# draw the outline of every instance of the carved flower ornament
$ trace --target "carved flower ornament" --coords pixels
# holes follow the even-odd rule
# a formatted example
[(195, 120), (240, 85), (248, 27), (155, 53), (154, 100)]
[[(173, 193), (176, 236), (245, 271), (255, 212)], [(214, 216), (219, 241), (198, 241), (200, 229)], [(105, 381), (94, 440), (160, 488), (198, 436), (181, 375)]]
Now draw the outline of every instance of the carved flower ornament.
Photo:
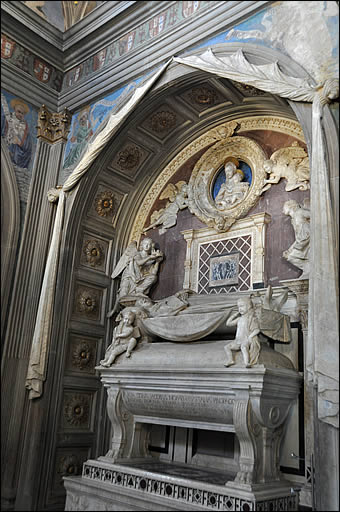
[(93, 267), (100, 265), (101, 265), (104, 256), (104, 252), (103, 248), (99, 242), (95, 240), (86, 240), (85, 243), (83, 250), (85, 254), (86, 258), (86, 261)]
[(79, 311), (82, 312), (88, 313), (93, 311), (96, 309), (97, 303), (96, 298), (88, 292), (84, 291), (83, 291), (80, 296), (78, 301), (79, 307)]
[(91, 349), (90, 344), (84, 341), (82, 341), (76, 345), (72, 353), (72, 360), (73, 366), (75, 366), (81, 369), (81, 370), (89, 366), (93, 358), (93, 354)]
[(105, 191), (97, 196), (95, 200), (96, 210), (98, 214), (99, 215), (103, 217), (111, 216), (113, 215), (114, 201), (113, 193), (110, 191)]

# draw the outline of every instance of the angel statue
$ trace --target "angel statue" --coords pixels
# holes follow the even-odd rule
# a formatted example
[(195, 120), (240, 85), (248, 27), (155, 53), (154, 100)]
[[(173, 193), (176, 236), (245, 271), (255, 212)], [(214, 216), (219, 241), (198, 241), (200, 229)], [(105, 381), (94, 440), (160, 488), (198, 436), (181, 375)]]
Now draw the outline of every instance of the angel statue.
[(288, 192), (296, 189), (303, 190), (307, 190), (310, 188), (309, 183), (309, 159), (304, 148), (300, 147), (296, 140), (290, 147), (282, 148), (274, 152), (271, 156), (269, 160), (265, 160), (263, 165), (264, 169), (269, 175), (269, 179), (264, 180), (265, 185), (262, 190), (261, 193), (269, 189), (271, 185), (279, 183), (281, 178), (286, 178), (286, 185), (285, 190)]
[(310, 265), (309, 262), (310, 238), (310, 206), (309, 199), (306, 197), (302, 205), (297, 203), (295, 200), (289, 200), (284, 203), (283, 210), (283, 214), (290, 216), (292, 225), (295, 233), (295, 241), (287, 250), (283, 252), (283, 257), (295, 266), (303, 271), (300, 279), (308, 278)]
[(188, 186), (185, 181), (180, 181), (175, 184), (170, 183), (166, 187), (158, 199), (164, 199), (168, 198), (169, 200), (165, 208), (156, 211), (151, 217), (151, 224), (142, 231), (145, 232), (157, 226), (162, 226), (159, 230), (159, 234), (164, 234), (166, 230), (176, 225), (178, 211), (184, 209), (188, 206)]
[(140, 243), (138, 249), (136, 241), (131, 242), (120, 259), (111, 276), (113, 280), (122, 273), (121, 282), (114, 308), (106, 315), (110, 317), (116, 312), (120, 301), (123, 297), (134, 296), (147, 296), (153, 284), (157, 281), (159, 266), (164, 257), (163, 253), (159, 250), (155, 250), (155, 245), (151, 238), (144, 238)]

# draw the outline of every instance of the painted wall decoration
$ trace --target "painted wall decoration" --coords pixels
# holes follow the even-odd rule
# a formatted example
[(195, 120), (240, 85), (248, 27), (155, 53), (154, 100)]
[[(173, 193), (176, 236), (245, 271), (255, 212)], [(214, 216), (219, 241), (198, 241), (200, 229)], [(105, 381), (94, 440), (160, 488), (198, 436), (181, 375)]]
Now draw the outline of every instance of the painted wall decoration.
[[(89, 143), (94, 137), (99, 130), (101, 125), (105, 122), (108, 114), (114, 109), (118, 109), (127, 96), (145, 77), (145, 75), (119, 89), (113, 93), (93, 104), (84, 106), (78, 113), (73, 116), (69, 135), (65, 150), (65, 154), (63, 166), (62, 179), (64, 181), (80, 160), (86, 149)], [(149, 76), (149, 72), (146, 76)]]
[(277, 2), (271, 7), (261, 11), (244, 22), (227, 31), (222, 33), (187, 51), (216, 44), (234, 42), (254, 43), (275, 49), (289, 56), (298, 63), (318, 82), (323, 82), (328, 78), (338, 76), (339, 47), (338, 26), (339, 7), (335, 1), (322, 1), (316, 2), (310, 1), (287, 1)]
[(209, 0), (202, 0), (200, 1), (179, 1), (150, 20), (145, 22), (132, 31), (126, 34), (103, 49), (96, 54), (79, 65), (73, 68), (66, 73), (63, 83), (63, 89), (71, 87), (75, 84), (85, 79), (102, 68), (110, 65), (116, 60), (125, 54), (167, 31), (196, 13), (208, 7), (213, 3)]
[(36, 137), (37, 111), (29, 104), (22, 99), (14, 96), (3, 90), (1, 92), (1, 135), (6, 141), (13, 164), (17, 167), (27, 170), (31, 170), (36, 146)]
[(36, 148), (38, 111), (30, 104), (24, 100), (2, 90), (1, 93), (1, 134), (5, 141), (9, 150), (10, 157), (13, 164), (19, 192), (19, 198), (21, 205), (21, 227), (22, 227), (31, 179), (31, 172)]
[(6, 60), (16, 67), (27, 73), (37, 80), (47, 85), (57, 91), (61, 91), (63, 73), (48, 63), (19, 44), (4, 34), (1, 34), (1, 59)]

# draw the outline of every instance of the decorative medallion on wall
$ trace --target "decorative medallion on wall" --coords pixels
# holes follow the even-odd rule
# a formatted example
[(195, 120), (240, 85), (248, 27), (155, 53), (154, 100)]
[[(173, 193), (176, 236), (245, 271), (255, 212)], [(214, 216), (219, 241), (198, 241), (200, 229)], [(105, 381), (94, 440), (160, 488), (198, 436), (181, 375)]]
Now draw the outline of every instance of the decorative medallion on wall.
[(126, 195), (116, 190), (113, 191), (109, 185), (104, 184), (100, 184), (97, 189), (90, 207), (88, 214), (98, 221), (98, 220), (115, 225), (119, 212), (121, 208)]
[(108, 244), (104, 244), (96, 239), (90, 239), (86, 237), (83, 241), (82, 252), (80, 261), (82, 265), (93, 268), (97, 270), (104, 270)]
[(227, 98), (223, 95), (214, 87), (208, 82), (206, 82), (196, 87), (191, 88), (180, 95), (180, 96), (185, 103), (195, 110), (201, 112), (216, 105), (223, 103), (231, 104), (230, 98)]
[(137, 146), (129, 145), (123, 150), (118, 153), (117, 164), (121, 169), (126, 170), (130, 170), (138, 166), (140, 162), (141, 153)]
[(86, 374), (95, 374), (95, 368), (97, 356), (97, 348), (98, 342), (97, 340), (88, 338), (75, 336), (71, 336), (70, 341), (70, 345), (66, 363), (67, 365), (67, 369), (71, 371)]
[(200, 87), (196, 88), (193, 88), (189, 95), (190, 98), (192, 102), (197, 104), (198, 105), (207, 107), (210, 106), (214, 105), (217, 101), (217, 96), (216, 91), (209, 87)]
[(55, 472), (55, 476), (53, 488), (53, 494), (65, 493), (65, 489), (63, 479), (64, 476), (73, 476), (80, 475), (82, 471), (82, 467), (84, 462), (89, 459), (90, 453), (90, 449), (88, 448), (85, 449), (78, 446), (76, 448), (62, 449), (57, 449)]
[(166, 133), (176, 126), (176, 115), (174, 112), (166, 111), (161, 111), (152, 115), (150, 119), (150, 126), (152, 131), (162, 135), (164, 133)]
[(74, 312), (76, 315), (86, 320), (92, 320), (96, 321), (100, 320), (101, 307), (102, 301), (102, 292), (98, 289), (82, 286), (78, 286), (75, 295)]
[(263, 167), (265, 154), (260, 146), (252, 140), (246, 137), (235, 136), (226, 138), (215, 144), (204, 153), (195, 166), (192, 172), (188, 188), (188, 202), (189, 210), (208, 226), (212, 227), (218, 231), (227, 231), (237, 219), (246, 214), (257, 201), (262, 191), (266, 173)]
[(95, 207), (96, 211), (100, 216), (105, 217), (112, 217), (114, 212), (114, 197), (112, 192), (108, 190), (100, 194), (95, 198)]
[(139, 145), (132, 141), (128, 140), (123, 146), (117, 153), (110, 166), (119, 171), (125, 176), (129, 176), (131, 177), (135, 175), (137, 170), (142, 164), (148, 156), (148, 151), (143, 148)]
[(83, 393), (79, 394), (69, 393), (65, 393), (64, 397), (63, 412), (63, 424), (64, 428), (73, 428), (90, 429), (90, 423), (92, 400), (92, 395)]

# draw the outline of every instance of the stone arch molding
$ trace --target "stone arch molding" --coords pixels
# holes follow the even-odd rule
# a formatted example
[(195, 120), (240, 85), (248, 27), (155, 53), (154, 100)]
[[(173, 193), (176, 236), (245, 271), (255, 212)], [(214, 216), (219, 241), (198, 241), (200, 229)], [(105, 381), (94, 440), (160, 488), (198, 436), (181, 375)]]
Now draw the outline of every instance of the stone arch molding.
[[(337, 95), (337, 82), (331, 80), (317, 87), (311, 83), (310, 78), (303, 69), (289, 58), (278, 52), (266, 48), (260, 49), (257, 45), (246, 44), (238, 45), (227, 43), (213, 49), (218, 57), (218, 67), (207, 66), (206, 51), (199, 50), (190, 56), (183, 59), (174, 58), (170, 74), (169, 63), (159, 69), (151, 79), (136, 90), (133, 97), (122, 107), (120, 112), (113, 112), (106, 125), (96, 138), (59, 193), (58, 209), (64, 209), (68, 194), (77, 185), (92, 166), (94, 161), (108, 144), (131, 112), (159, 78), (158, 85), (153, 90), (171, 83), (190, 67), (188, 73), (193, 73), (192, 68), (200, 69), (200, 73), (206, 72), (245, 83), (292, 101), (313, 103), (312, 164), (317, 170), (311, 173), (315, 180), (314, 186), (315, 194), (320, 196), (315, 203), (319, 205), (313, 214), (318, 215), (322, 231), (329, 232), (329, 222), (332, 216), (323, 206), (329, 203), (329, 194), (325, 153), (325, 144), (322, 132), (321, 120), (325, 106)], [(32, 349), (39, 366), (39, 353), (46, 353), (46, 346), (49, 342), (44, 334), (45, 326), (51, 322), (52, 310), (45, 311), (49, 318), (39, 310)], [(56, 281), (55, 268), (48, 267), (46, 271), (51, 278), (46, 277), (46, 284), (41, 295), (39, 308), (44, 309), (44, 305), (48, 300), (46, 294), (55, 295)], [(325, 289), (333, 291), (336, 281), (334, 271), (328, 273), (328, 277), (324, 275), (318, 277), (315, 290)], [(116, 241), (127, 241), (131, 223), (131, 215), (123, 227), (126, 234), (121, 238), (117, 236)], [(50, 251), (59, 253), (61, 233), (55, 233), (55, 243), (51, 244)], [(319, 257), (329, 253), (334, 244), (328, 239), (328, 247), (318, 248)], [(90, 179), (83, 181), (78, 188), (81, 195), (94, 181)], [(221, 57), (224, 65), (230, 64), (233, 69), (225, 74), (221, 73)], [(99, 174), (99, 163), (105, 159), (99, 158), (93, 168), (93, 174)], [(43, 381), (46, 377), (46, 365), (38, 369)], [(68, 223), (76, 222), (72, 211), (64, 226), (65, 230)], [(334, 253), (330, 258), (334, 269)], [(197, 62), (199, 55), (203, 58), (203, 62)], [(307, 125), (302, 115), (302, 126)], [(261, 74), (259, 82), (253, 79)], [(244, 77), (240, 77), (241, 67)], [(50, 257), (51, 262), (58, 259)], [(332, 283), (328, 282), (331, 275)], [(322, 195), (318, 194), (322, 188)], [(306, 139), (311, 140), (309, 135)]]
[(1, 139), (1, 254), (2, 261), (1, 266), (1, 330), (3, 334), (6, 314), (9, 305), (10, 289), (15, 268), (17, 247), (19, 237), (20, 225), (20, 206), (18, 189), (13, 167), (7, 147), (3, 139)]

